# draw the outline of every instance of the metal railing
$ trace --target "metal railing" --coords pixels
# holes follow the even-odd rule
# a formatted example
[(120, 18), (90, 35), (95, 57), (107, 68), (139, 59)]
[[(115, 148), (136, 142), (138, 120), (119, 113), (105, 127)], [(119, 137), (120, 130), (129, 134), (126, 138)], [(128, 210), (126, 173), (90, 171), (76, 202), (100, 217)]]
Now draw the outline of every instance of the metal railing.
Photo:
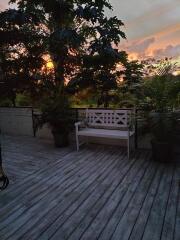
[[(146, 114), (149, 112), (142, 109), (135, 109), (135, 134), (134, 141), (135, 147), (136, 149), (141, 148), (149, 149), (151, 146), (150, 142), (151, 138), (150, 134), (148, 134), (147, 124), (146, 119), (147, 121)], [(85, 116), (85, 112), (86, 108), (73, 108), (71, 109), (74, 121), (74, 122), (81, 121)], [(41, 112), (35, 109), (33, 111), (32, 109), (33, 127), (34, 136), (36, 136), (36, 133), (38, 129), (38, 122), (41, 116)], [(124, 110), (128, 110), (130, 108), (123, 108)], [(96, 108), (88, 108), (91, 109), (98, 109)], [(180, 136), (180, 133), (177, 132), (177, 136), (179, 134)], [(146, 132), (146, 134), (144, 134), (144, 129)], [(100, 109), (105, 109), (103, 108), (97, 108)], [(180, 111), (179, 114), (180, 116)]]

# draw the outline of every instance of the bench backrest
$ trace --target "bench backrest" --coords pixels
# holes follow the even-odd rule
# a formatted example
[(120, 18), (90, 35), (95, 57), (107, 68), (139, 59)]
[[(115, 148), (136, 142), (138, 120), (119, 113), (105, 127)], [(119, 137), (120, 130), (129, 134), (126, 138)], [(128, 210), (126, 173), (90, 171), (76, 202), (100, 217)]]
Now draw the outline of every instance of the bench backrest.
[(90, 127), (94, 127), (113, 128), (126, 128), (129, 126), (131, 117), (133, 113), (133, 110), (105, 110), (91, 109), (87, 109), (86, 112), (86, 119), (87, 123)]

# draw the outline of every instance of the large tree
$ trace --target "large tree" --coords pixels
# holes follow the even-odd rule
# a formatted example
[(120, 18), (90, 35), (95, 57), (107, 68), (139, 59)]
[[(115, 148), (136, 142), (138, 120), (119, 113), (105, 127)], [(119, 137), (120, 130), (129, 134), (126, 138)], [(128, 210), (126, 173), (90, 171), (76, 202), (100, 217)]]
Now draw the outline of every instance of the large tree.
[[(102, 79), (113, 80), (108, 83), (114, 84), (114, 76), (115, 72), (111, 71), (120, 57), (117, 50), (113, 46), (117, 46), (121, 38), (125, 38), (125, 33), (121, 31), (122, 21), (115, 17), (107, 18), (105, 15), (105, 8), (113, 9), (108, 0), (96, 0), (92, 1), (88, 0), (34, 0), (30, 1), (22, 0), (11, 0), (10, 3), (17, 3), (17, 10), (8, 10), (1, 14), (0, 38), (4, 39), (2, 46), (5, 51), (4, 58), (7, 66), (11, 66), (6, 62), (10, 60), (17, 64), (11, 71), (8, 69), (3, 69), (6, 74), (10, 72), (19, 77), (23, 71), (23, 79), (29, 80), (26, 75), (33, 77), (40, 73), (43, 62), (42, 55), (49, 55), (53, 63), (54, 68), (52, 80), (54, 85), (65, 84), (66, 80), (70, 81), (76, 78), (79, 72), (83, 72), (84, 66), (92, 63), (91, 69), (101, 67), (98, 75), (92, 77), (98, 78), (100, 82), (107, 82)], [(89, 56), (95, 58), (92, 62), (88, 60)], [(21, 81), (21, 86), (23, 85)]]

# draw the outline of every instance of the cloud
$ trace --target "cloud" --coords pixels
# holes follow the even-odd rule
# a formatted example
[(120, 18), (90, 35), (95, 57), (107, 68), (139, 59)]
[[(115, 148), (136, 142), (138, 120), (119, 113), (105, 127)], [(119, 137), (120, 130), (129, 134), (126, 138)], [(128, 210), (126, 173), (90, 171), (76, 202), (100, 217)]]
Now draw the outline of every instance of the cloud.
[(129, 46), (127, 48), (129, 51), (136, 52), (140, 54), (144, 54), (145, 51), (148, 50), (148, 49), (150, 46), (151, 45), (155, 42), (155, 38), (153, 36), (152, 38), (144, 39), (146, 40), (138, 41), (134, 42)]
[(153, 53), (154, 57), (164, 58), (162, 57), (170, 57), (175, 58), (180, 56), (180, 44), (176, 45), (168, 45), (166, 48), (160, 49), (153, 50), (155, 51)]
[(6, 0), (2, 3), (0, 3), (0, 11), (3, 10), (5, 10), (8, 6), (8, 0)]
[(125, 44), (121, 46), (123, 50), (125, 50), (134, 58), (142, 58), (146, 57), (146, 56), (148, 53), (148, 51), (151, 45), (156, 41), (155, 37), (151, 37), (143, 40), (130, 41), (132, 42)]
[(0, 2), (0, 12), (3, 8), (4, 10), (4, 7)]
[(131, 21), (127, 21), (126, 25), (129, 29), (129, 27), (133, 28), (142, 24), (145, 22), (147, 23), (148, 22), (152, 23), (155, 19), (162, 17), (165, 15), (166, 15), (171, 11), (177, 8), (178, 4), (175, 0), (174, 2), (170, 1), (172, 2), (167, 2), (166, 4), (162, 3), (160, 4), (156, 4), (154, 7), (152, 3), (151, 4), (151, 9), (150, 7), (144, 11), (141, 12), (141, 14), (135, 17)]

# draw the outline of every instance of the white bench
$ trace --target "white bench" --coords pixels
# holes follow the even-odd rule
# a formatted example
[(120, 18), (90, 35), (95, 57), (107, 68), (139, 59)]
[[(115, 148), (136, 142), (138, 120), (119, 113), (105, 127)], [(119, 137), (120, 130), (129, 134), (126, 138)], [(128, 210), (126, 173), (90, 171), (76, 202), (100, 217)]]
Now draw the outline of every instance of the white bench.
[(79, 151), (79, 146), (85, 143), (79, 141), (81, 136), (86, 137), (90, 137), (107, 138), (116, 139), (127, 140), (127, 145), (128, 159), (130, 155), (130, 141), (135, 132), (134, 128), (133, 119), (134, 111), (132, 110), (106, 110), (90, 109), (86, 109), (86, 117), (84, 121), (75, 123), (76, 131), (76, 139), (77, 151)]

